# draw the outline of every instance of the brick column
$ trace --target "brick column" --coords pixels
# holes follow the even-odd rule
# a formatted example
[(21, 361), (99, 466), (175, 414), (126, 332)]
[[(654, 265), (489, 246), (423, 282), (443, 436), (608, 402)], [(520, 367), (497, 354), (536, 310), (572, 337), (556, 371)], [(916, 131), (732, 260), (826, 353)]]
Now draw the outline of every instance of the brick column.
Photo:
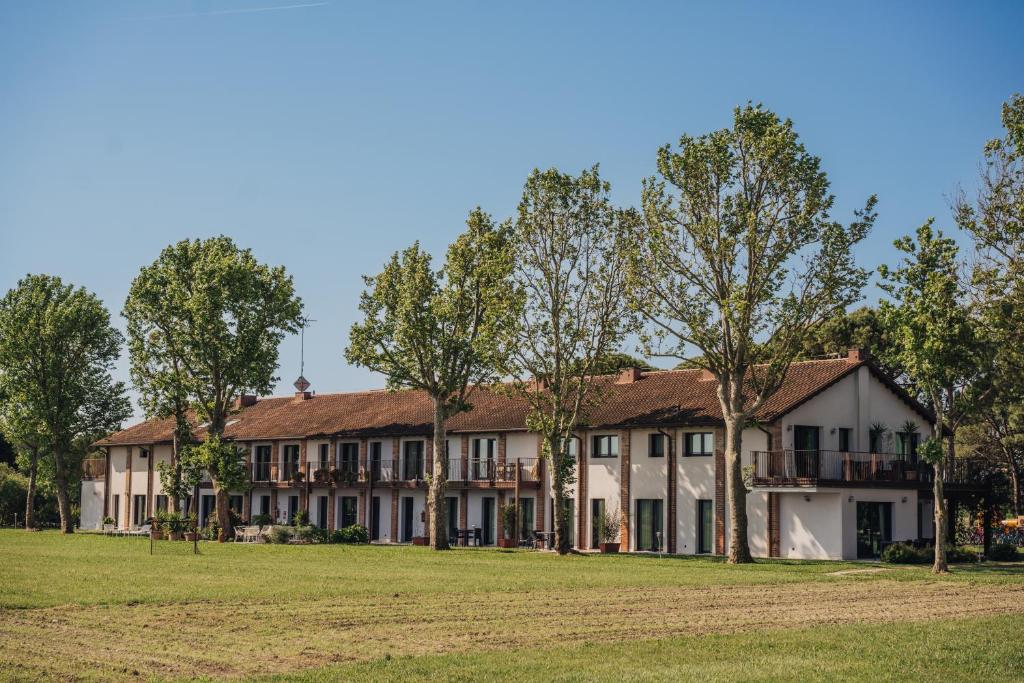
[(577, 512), (576, 547), (580, 549), (585, 549), (589, 546), (586, 541), (586, 519), (588, 488), (587, 476), (588, 472), (588, 465), (587, 448), (589, 434), (583, 434), (579, 440), (579, 445), (577, 457)]
[(630, 431), (626, 430), (620, 435), (620, 458), (621, 462), (620, 477), (620, 513), (621, 517), (620, 528), (620, 542), (624, 550), (628, 551), (631, 549), (630, 542), (630, 510), (631, 494), (630, 490), (631, 478), (630, 453)]
[(110, 448), (105, 448), (105, 465), (104, 488), (103, 513), (104, 517), (110, 516), (110, 491), (112, 472), (112, 466)]
[(328, 491), (328, 530), (332, 533), (336, 527), (336, 497), (337, 499), (336, 490), (331, 486)]
[(131, 485), (132, 475), (132, 469), (133, 447), (129, 446), (126, 450), (125, 497), (126, 499), (124, 509), (125, 514), (124, 529), (130, 528), (132, 516), (132, 489)]
[(503, 471), (505, 466), (507, 463), (507, 435), (503, 433), (498, 434), (497, 447), (497, 465), (499, 470)]
[(677, 537), (678, 533), (677, 526), (678, 522), (677, 511), (678, 502), (677, 485), (677, 447), (678, 429), (673, 429), (668, 435), (663, 437), (668, 441), (667, 448), (667, 494), (668, 498), (667, 513), (667, 550), (670, 554), (677, 552)]
[(498, 490), (497, 494), (497, 523), (496, 538), (499, 540), (503, 540), (506, 538), (504, 530), (504, 526), (502, 517), (502, 513), (505, 503), (505, 490)]
[(392, 456), (395, 479), (401, 478), (402, 473), (400, 466), (400, 439), (396, 437), (392, 441)]
[(146, 517), (152, 519), (155, 507), (154, 500), (154, 471), (155, 445), (151, 445), (147, 461), (147, 495), (146, 504), (147, 508)]
[(543, 455), (543, 438), (539, 435), (537, 436), (538, 482), (538, 491), (536, 505), (535, 531), (546, 531), (546, 508), (549, 495), (550, 489), (546, 480), (546, 461)]
[(369, 499), (371, 488), (368, 475), (369, 469), (367, 464), (368, 458), (368, 439), (362, 439), (359, 441), (358, 462), (359, 473), (366, 473), (366, 477), (359, 477), (362, 483), (359, 494), (358, 511), (358, 519), (360, 524), (368, 528), (368, 519)]
[(392, 488), (390, 528), (391, 533), (390, 538), (391, 543), (396, 543), (398, 540), (398, 528), (399, 522), (398, 518), (399, 510), (399, 490), (396, 488)]
[(781, 557), (780, 511), (780, 493), (771, 492), (767, 494), (767, 517), (768, 545), (769, 557)]
[(724, 428), (715, 428), (714, 433), (715, 452), (714, 456), (715, 478), (714, 522), (715, 538), (715, 554), (724, 555), (726, 551), (725, 536), (726, 490), (726, 472), (724, 448)]
[[(463, 434), (461, 438), (461, 450), (460, 454), (462, 473), (462, 478), (467, 481), (471, 478), (469, 474), (469, 434)], [(465, 529), (465, 523), (461, 526)]]
[(307, 439), (300, 440), (299, 451), (299, 470), (303, 475), (303, 479), (299, 486), (299, 509), (309, 514), (309, 483), (307, 474)]
[[(426, 474), (433, 475), (433, 437), (425, 438), (424, 453), (424, 467)], [(428, 519), (428, 524), (427, 529), (430, 528)]]

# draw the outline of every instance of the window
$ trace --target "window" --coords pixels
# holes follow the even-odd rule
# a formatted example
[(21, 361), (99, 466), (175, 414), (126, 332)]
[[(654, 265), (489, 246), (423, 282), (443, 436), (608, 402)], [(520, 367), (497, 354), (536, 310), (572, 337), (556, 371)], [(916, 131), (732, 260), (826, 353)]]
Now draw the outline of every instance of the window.
[(664, 457), (665, 453), (665, 435), (658, 433), (650, 434), (649, 441), (648, 456), (653, 458), (656, 457)]
[(378, 441), (369, 443), (369, 460), (372, 478), (375, 480), (381, 479), (382, 471), (382, 443)]
[(662, 525), (663, 503), (662, 499), (637, 499), (636, 504), (636, 551), (660, 551), (662, 540)]
[(713, 527), (713, 509), (711, 500), (697, 500), (697, 514), (696, 525), (697, 545), (696, 552), (700, 554), (708, 554), (712, 552)]
[(694, 432), (685, 434), (685, 454), (688, 457), (705, 456), (711, 456), (714, 452), (714, 441), (712, 432)]
[(357, 523), (357, 497), (353, 496), (344, 496), (340, 498), (340, 528), (351, 526)]
[(283, 475), (285, 479), (291, 479), (298, 472), (299, 460), (299, 445), (285, 445), (283, 452)]
[(424, 445), (423, 441), (409, 441), (404, 443), (404, 463), (403, 478), (406, 480), (416, 480), (424, 478)]
[(591, 499), (591, 548), (596, 549), (602, 541), (601, 536), (601, 529), (603, 518), (605, 511), (605, 499)]
[(298, 510), (299, 497), (296, 495), (289, 495), (287, 503), (287, 523), (294, 523), (294, 518)]
[(579, 439), (575, 437), (570, 437), (563, 445), (564, 455), (574, 459), (577, 457), (579, 451), (578, 442), (579, 444)]
[(261, 495), (259, 499), (260, 502), (259, 507), (259, 514), (264, 515), (270, 515), (270, 501), (271, 497), (268, 495)]
[(616, 435), (601, 435), (593, 437), (593, 458), (613, 458), (619, 456), (619, 437)]
[(471, 470), (473, 475), (473, 479), (479, 480), (483, 480), (492, 478), (494, 471), (494, 462), (496, 447), (496, 440), (492, 438), (477, 438), (473, 440)]
[(919, 433), (915, 432), (897, 432), (896, 435), (897, 448), (898, 454), (902, 456), (910, 462), (916, 462), (919, 443)]
[(243, 495), (230, 495), (229, 498), (229, 509), (236, 514), (241, 515), (243, 508)]
[(319, 460), (318, 467), (322, 470), (326, 470), (329, 468), (330, 458), (330, 444), (320, 444), (319, 449)]
[(255, 452), (255, 459), (253, 481), (267, 481), (270, 479), (271, 463), (271, 445), (261, 445), (256, 447)]
[(357, 443), (350, 442), (341, 444), (341, 451), (339, 467), (343, 472), (354, 474), (358, 472), (359, 444)]
[(848, 452), (851, 450), (852, 434), (852, 429), (848, 428), (838, 428), (838, 450), (841, 452)]

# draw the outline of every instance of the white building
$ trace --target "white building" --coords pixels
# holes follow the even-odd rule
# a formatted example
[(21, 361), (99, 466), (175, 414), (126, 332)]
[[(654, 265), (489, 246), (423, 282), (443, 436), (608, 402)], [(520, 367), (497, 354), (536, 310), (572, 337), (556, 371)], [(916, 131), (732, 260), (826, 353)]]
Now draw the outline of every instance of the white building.
[[(931, 468), (916, 460), (916, 445), (930, 434), (930, 414), (857, 351), (846, 358), (794, 363), (781, 390), (759, 412), (757, 425), (743, 431), (742, 456), (748, 478), (749, 543), (755, 556), (814, 559), (847, 559), (876, 556), (883, 542), (932, 538)], [(308, 510), (312, 523), (331, 530), (356, 523), (369, 527), (374, 542), (416, 542), (424, 536), (425, 478), (432, 470), (431, 401), (420, 391), (374, 391), (261, 399), (243, 397), (225, 433), (244, 450), (252, 488), (232, 494), (231, 506), (244, 518), (266, 513), (284, 522), (299, 509)], [(643, 372), (632, 369), (599, 379), (604, 401), (590, 413), (571, 446), (579, 467), (566, 512), (572, 516), (573, 546), (582, 549), (597, 547), (595, 520), (603, 511), (620, 513), (622, 550), (724, 554), (729, 526), (726, 518), (723, 431), (714, 382), (697, 370)], [(448, 423), (448, 517), (451, 530), (479, 528), (480, 540), (489, 545), (504, 537), (498, 511), (509, 502), (519, 508), (518, 540), (553, 529), (550, 478), (537, 435), (526, 430), (526, 405), (514, 399), (482, 389), (472, 396), (473, 410), (454, 417)], [(166, 504), (154, 463), (170, 459), (172, 420), (154, 420), (117, 432), (99, 442), (107, 457), (88, 464), (82, 487), (82, 527), (98, 527), (107, 515), (122, 527), (138, 526)], [(196, 509), (203, 525), (214, 510), (213, 491), (206, 482), (199, 487)]]

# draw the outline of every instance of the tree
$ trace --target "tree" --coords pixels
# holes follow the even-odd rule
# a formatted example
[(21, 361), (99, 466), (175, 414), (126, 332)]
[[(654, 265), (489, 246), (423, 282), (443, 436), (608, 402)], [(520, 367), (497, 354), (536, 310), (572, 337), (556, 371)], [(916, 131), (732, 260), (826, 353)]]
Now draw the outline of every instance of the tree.
[(960, 430), (960, 448), (969, 450), (972, 456), (993, 464), (1006, 473), (1010, 488), (1010, 504), (1014, 515), (1024, 515), (1024, 507), (1022, 497), (1022, 479), (1024, 475), (1024, 404), (1019, 397), (1012, 397), (1002, 390), (1000, 378), (993, 383), (998, 388), (995, 395), (979, 407), (971, 421)]
[(46, 275), (27, 275), (0, 302), (0, 390), (16, 405), (26, 423), (42, 428), (42, 447), (52, 460), (62, 531), (73, 532), (68, 483), (76, 480), (82, 459), (93, 440), (116, 428), (132, 413), (122, 383), (113, 381), (110, 374), (123, 337), (111, 326), (109, 314), (97, 297), (83, 289), (64, 284), (60, 278)]
[(967, 303), (967, 293), (959, 275), (958, 247), (954, 241), (933, 228), (931, 219), (917, 230), (916, 239), (904, 236), (893, 244), (905, 255), (898, 268), (880, 267), (881, 287), (894, 300), (881, 302), (880, 314), (890, 340), (892, 358), (904, 369), (927, 399), (934, 412), (933, 435), (919, 453), (935, 468), (934, 484), (935, 556), (933, 571), (941, 574), (948, 570), (946, 559), (946, 504), (943, 484), (955, 461), (955, 431), (980, 395), (987, 353), (990, 347), (980, 335)]
[(601, 398), (592, 378), (599, 361), (615, 350), (629, 322), (625, 305), (625, 266), (622, 236), (638, 218), (634, 212), (614, 209), (608, 197), (610, 189), (595, 166), (575, 177), (555, 169), (532, 172), (526, 182), (515, 222), (515, 290), (520, 310), (507, 354), (509, 375), (515, 378), (506, 388), (526, 401), (529, 407), (528, 426), (542, 437), (544, 455), (551, 464), (555, 511), (555, 541), (559, 554), (569, 552), (568, 520), (563, 512), (568, 487), (574, 482), (574, 461), (567, 447), (575, 430), (586, 417), (586, 410)]
[(751, 562), (747, 534), (746, 491), (742, 477), (741, 450), (743, 430), (765, 401), (779, 389), (793, 360), (797, 359), (818, 327), (857, 300), (868, 274), (855, 264), (851, 248), (866, 236), (875, 218), (873, 196), (847, 227), (829, 218), (834, 201), (818, 158), (808, 154), (790, 122), (759, 106), (735, 108), (733, 126), (697, 137), (681, 136), (677, 151), (666, 145), (658, 151), (657, 167), (660, 178), (647, 178), (643, 185), (644, 226), (635, 232), (630, 254), (630, 303), (650, 325), (642, 337), (646, 355), (675, 358), (710, 372), (716, 381), (725, 434), (726, 485), (730, 525), (729, 562)]
[(500, 351), (510, 312), (510, 274), (512, 265), (509, 226), (495, 227), (490, 216), (478, 208), (469, 214), (466, 231), (449, 247), (445, 264), (437, 273), (432, 269), (430, 256), (416, 243), (400, 254), (396, 252), (380, 275), (364, 278), (367, 286), (359, 303), (365, 320), (352, 326), (345, 354), (348, 361), (386, 375), (388, 389), (410, 388), (425, 391), (433, 402), (433, 464), (428, 499), (431, 548), (448, 549), (446, 514), (446, 419), (472, 408), (470, 401), (473, 388), (498, 379)]
[(9, 398), (0, 400), (0, 433), (5, 436), (26, 462), (27, 475), (25, 503), (24, 526), (27, 531), (35, 528), (35, 501), (37, 490), (40, 458), (43, 454), (45, 439), (44, 427), (29, 408)]
[(887, 343), (876, 307), (863, 306), (850, 312), (841, 311), (835, 316), (825, 320), (805, 340), (799, 356), (802, 361), (836, 354), (845, 355), (850, 348), (862, 348), (877, 358), (884, 355)]
[(186, 396), (197, 422), (206, 426), (205, 441), (180, 453), (183, 470), (206, 470), (210, 475), (216, 497), (217, 519), (222, 541), (231, 533), (228, 491), (246, 486), (248, 479), (242, 454), (234, 444), (224, 438), (226, 423), (242, 393), (268, 394), (276, 381), (279, 343), (286, 333), (297, 331), (302, 321), (302, 305), (284, 268), (260, 264), (249, 249), (240, 249), (229, 237), (221, 236), (203, 240), (184, 240), (164, 249), (156, 261), (143, 268), (132, 284), (125, 310), (133, 325), (136, 370), (140, 370), (146, 399), (165, 410), (180, 396)]
[(604, 375), (615, 374), (629, 368), (636, 368), (642, 371), (653, 371), (657, 369), (644, 360), (633, 356), (629, 354), (617, 351), (612, 351), (596, 359), (591, 370), (591, 375)]

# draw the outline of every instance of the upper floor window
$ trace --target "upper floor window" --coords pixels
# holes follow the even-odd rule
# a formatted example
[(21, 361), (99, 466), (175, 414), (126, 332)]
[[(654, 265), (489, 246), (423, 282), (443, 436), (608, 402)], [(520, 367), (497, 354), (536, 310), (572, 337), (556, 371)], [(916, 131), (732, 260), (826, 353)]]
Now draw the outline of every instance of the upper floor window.
[(838, 429), (838, 450), (841, 452), (848, 452), (851, 450), (852, 436), (852, 429), (849, 428), (842, 427)]
[(619, 437), (616, 435), (598, 435), (593, 437), (593, 458), (613, 458), (619, 456)]
[(563, 442), (563, 455), (571, 459), (575, 459), (579, 452), (579, 439), (575, 437), (571, 437)]
[(404, 468), (403, 472), (405, 480), (423, 479), (424, 475), (424, 441), (408, 441), (404, 443)]
[(328, 469), (330, 457), (329, 453), (330, 444), (319, 444), (319, 469)]
[(349, 472), (354, 472), (358, 470), (359, 444), (357, 443), (350, 442), (341, 444), (340, 449), (339, 469)]
[(685, 434), (685, 456), (711, 456), (714, 452), (714, 441), (712, 432), (694, 432)]
[(919, 433), (915, 432), (904, 432), (896, 432), (896, 442), (898, 454), (904, 457), (912, 462), (916, 461), (919, 443)]
[(489, 460), (494, 459), (496, 450), (496, 439), (490, 438), (477, 438), (473, 440), (473, 458), (476, 460)]
[(648, 457), (664, 457), (665, 453), (665, 444), (666, 442), (665, 435), (659, 433), (649, 434), (649, 440)]

